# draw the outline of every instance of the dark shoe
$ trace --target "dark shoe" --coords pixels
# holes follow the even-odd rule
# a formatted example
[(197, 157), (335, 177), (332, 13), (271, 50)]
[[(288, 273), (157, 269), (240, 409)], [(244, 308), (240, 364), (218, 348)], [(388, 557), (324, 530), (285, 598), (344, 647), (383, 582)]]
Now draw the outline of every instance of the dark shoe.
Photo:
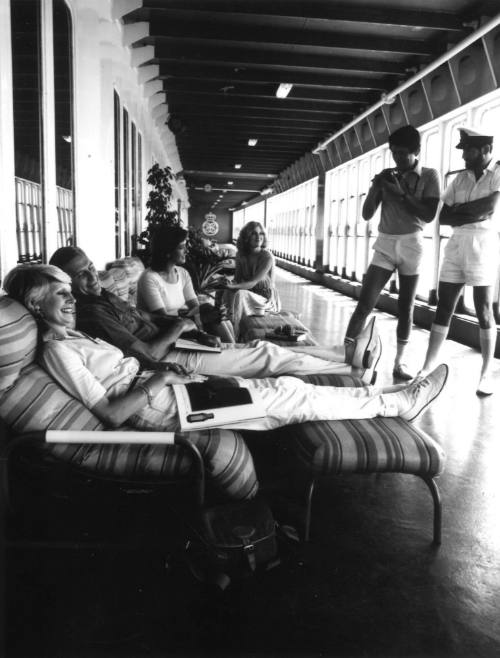
[(394, 366), (392, 374), (394, 378), (404, 381), (410, 381), (414, 379), (414, 377), (408, 370), (406, 364), (401, 363)]
[(377, 336), (376, 344), (371, 354), (373, 358), (372, 365), (370, 368), (366, 368), (361, 378), (364, 383), (368, 385), (375, 385), (377, 378), (377, 373), (376, 369), (381, 357), (382, 351), (382, 342), (380, 336)]
[(354, 352), (351, 365), (355, 368), (369, 369), (373, 368), (374, 361), (380, 357), (380, 347), (381, 345), (378, 333), (375, 327), (376, 316), (374, 316), (366, 325), (356, 338)]
[(426, 377), (416, 380), (406, 389), (395, 395), (403, 395), (407, 397), (408, 407), (402, 412), (399, 413), (400, 417), (408, 421), (414, 420), (441, 392), (446, 382), (448, 375), (448, 366), (442, 363)]

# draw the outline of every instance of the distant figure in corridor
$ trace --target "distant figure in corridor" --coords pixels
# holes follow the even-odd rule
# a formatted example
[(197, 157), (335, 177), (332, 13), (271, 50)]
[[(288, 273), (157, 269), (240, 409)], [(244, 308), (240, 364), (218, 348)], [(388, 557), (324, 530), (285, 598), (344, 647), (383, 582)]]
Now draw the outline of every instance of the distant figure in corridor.
[(437, 310), (431, 330), (425, 362), (420, 374), (425, 375), (436, 361), (449, 330), (449, 325), (464, 284), (473, 286), (473, 298), (478, 321), (482, 364), (477, 392), (479, 396), (491, 395), (494, 391), (492, 367), (496, 343), (497, 329), (492, 308), (492, 288), (498, 276), (498, 228), (494, 222), (493, 217), (499, 196), (500, 184), (500, 166), (492, 163), (492, 152), (493, 136), (482, 134), (470, 128), (459, 128), (460, 140), (456, 148), (461, 149), (465, 167), (448, 186), (443, 195), (444, 204), (439, 214), (439, 223), (453, 226), (453, 232), (446, 246), (440, 272)]
[(238, 338), (242, 319), (251, 315), (264, 315), (267, 311), (279, 311), (279, 300), (274, 281), (275, 262), (272, 254), (267, 248), (267, 238), (265, 230), (259, 222), (250, 221), (241, 229), (237, 242), (236, 266), (234, 280), (225, 279), (223, 284), (226, 290), (223, 296), (223, 301), (227, 306), (237, 339)]
[(397, 349), (392, 373), (396, 379), (405, 380), (413, 379), (404, 361), (404, 354), (409, 341), (413, 318), (413, 310), (424, 247), (423, 230), (426, 224), (432, 221), (436, 213), (440, 195), (438, 174), (435, 169), (423, 167), (418, 160), (421, 141), (419, 132), (412, 125), (405, 125), (389, 135), (389, 147), (396, 167), (383, 170), (374, 176), (362, 209), (363, 219), (370, 221), (380, 204), (381, 212), (377, 238), (373, 246), (374, 254), (364, 278), (358, 303), (347, 327), (345, 338), (346, 347), (355, 340), (373, 309), (381, 292), (395, 270), (398, 270), (399, 284), (397, 336)]

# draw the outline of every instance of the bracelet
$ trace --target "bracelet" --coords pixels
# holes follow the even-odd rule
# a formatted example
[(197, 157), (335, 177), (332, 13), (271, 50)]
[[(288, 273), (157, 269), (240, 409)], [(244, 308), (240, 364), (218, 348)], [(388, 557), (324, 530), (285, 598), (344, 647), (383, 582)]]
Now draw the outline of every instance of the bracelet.
[(147, 396), (148, 406), (152, 406), (153, 395), (148, 387), (143, 384), (140, 384), (136, 385), (135, 390), (140, 390)]

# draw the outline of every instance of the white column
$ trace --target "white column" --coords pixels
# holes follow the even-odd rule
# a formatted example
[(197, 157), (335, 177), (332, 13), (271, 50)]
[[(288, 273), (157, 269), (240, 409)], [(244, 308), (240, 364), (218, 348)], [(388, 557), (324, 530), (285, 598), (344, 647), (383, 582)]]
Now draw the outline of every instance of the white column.
[(42, 126), (42, 185), (43, 203), (45, 259), (48, 260), (57, 247), (57, 196), (56, 183), (55, 112), (54, 71), (53, 26), (53, 5), (52, 0), (42, 0), (41, 5), (41, 104)]
[(11, 30), (10, 0), (0, 0), (0, 145), (0, 216), (1, 220), (0, 241), (0, 278), (2, 279), (9, 270), (16, 265), (18, 252), (16, 238), (15, 191), (15, 174), (13, 116), (13, 92)]

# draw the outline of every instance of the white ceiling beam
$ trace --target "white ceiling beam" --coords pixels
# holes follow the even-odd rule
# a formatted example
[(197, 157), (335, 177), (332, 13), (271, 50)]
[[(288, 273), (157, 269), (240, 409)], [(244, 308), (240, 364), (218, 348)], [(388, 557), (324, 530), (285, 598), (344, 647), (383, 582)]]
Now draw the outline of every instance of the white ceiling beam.
[(132, 11), (138, 9), (142, 7), (142, 0), (113, 0), (112, 7), (112, 16), (113, 20), (121, 20), (123, 16)]
[(136, 22), (138, 23), (124, 24), (122, 27), (122, 42), (125, 47), (129, 47), (136, 42), (150, 35), (150, 26), (148, 22)]
[(159, 65), (149, 65), (143, 66), (138, 68), (138, 80), (139, 84), (143, 84), (158, 77), (159, 75)]
[(131, 65), (134, 67), (138, 67), (154, 58), (154, 46), (149, 45), (131, 49)]

